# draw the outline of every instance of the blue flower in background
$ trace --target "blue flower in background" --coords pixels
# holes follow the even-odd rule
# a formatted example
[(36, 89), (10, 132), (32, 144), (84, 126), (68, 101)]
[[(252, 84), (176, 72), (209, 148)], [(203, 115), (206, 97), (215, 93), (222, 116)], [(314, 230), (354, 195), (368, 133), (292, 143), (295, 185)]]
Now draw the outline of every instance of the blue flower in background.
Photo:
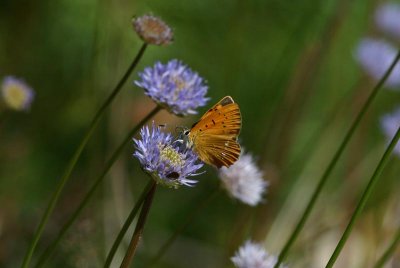
[[(392, 113), (384, 115), (381, 119), (381, 127), (388, 141), (389, 141), (393, 138), (397, 131), (400, 125), (400, 108), (398, 108)], [(394, 151), (399, 157), (400, 155), (400, 143), (397, 143), (395, 149), (394, 147)]]
[[(365, 71), (369, 75), (377, 81), (382, 78), (385, 73), (392, 63), (395, 58), (397, 54), (397, 49), (388, 43), (384, 41), (368, 38), (364, 38), (359, 44), (356, 50), (355, 56), (357, 60)], [(393, 70), (391, 74), (388, 78), (385, 84), (388, 87), (395, 88), (400, 86), (400, 65), (398, 62)]]
[(135, 81), (134, 83), (145, 90), (145, 94), (154, 100), (158, 104), (172, 113), (181, 116), (191, 114), (197, 114), (196, 110), (197, 108), (205, 105), (209, 98), (205, 97), (209, 88), (205, 83), (204, 79), (194, 72), (188, 67), (177, 60), (172, 60), (165, 64), (158, 62), (152, 67), (145, 68), (143, 72), (139, 73), (140, 81)]
[(175, 142), (171, 134), (162, 132), (159, 127), (155, 127), (154, 122), (151, 130), (146, 126), (141, 129), (141, 139), (139, 140), (134, 139), (134, 141), (136, 148), (134, 155), (139, 160), (143, 170), (144, 170), (149, 174), (159, 183), (170, 187), (177, 188), (181, 185), (191, 186), (198, 182), (187, 178), (193, 176), (200, 174), (196, 173), (203, 165), (198, 159), (197, 155), (192, 150), (187, 148), (178, 142)]
[(400, 5), (399, 3), (389, 2), (390, 3), (385, 3), (380, 6), (377, 10), (375, 14), (375, 21), (379, 29), (396, 39), (400, 40)]
[(16, 78), (12, 76), (5, 77), (1, 86), (1, 94), (3, 102), (10, 108), (19, 111), (28, 111), (30, 108), (34, 98), (35, 93), (31, 87), (26, 84), (23, 80)]

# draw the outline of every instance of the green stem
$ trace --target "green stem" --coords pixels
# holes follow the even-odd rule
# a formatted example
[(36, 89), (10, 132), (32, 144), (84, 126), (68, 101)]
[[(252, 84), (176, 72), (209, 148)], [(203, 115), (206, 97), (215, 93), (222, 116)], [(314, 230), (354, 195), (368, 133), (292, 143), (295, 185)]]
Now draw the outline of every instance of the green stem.
[(391, 154), (397, 143), (400, 137), (400, 125), (397, 131), (386, 150), (381, 159), (372, 176), (369, 181), (367, 186), (363, 193), (361, 198), (347, 226), (333, 253), (326, 266), (326, 268), (331, 268), (334, 264), (337, 259), (347, 240), (354, 226), (355, 222), (360, 215), (364, 207), (382, 172), (389, 159)]
[(177, 228), (173, 234), (160, 248), (158, 252), (151, 262), (152, 263), (148, 266), (150, 267), (154, 267), (160, 260), (167, 251), (173, 242), (175, 241), (179, 234), (181, 234), (192, 221), (199, 212), (203, 209), (216, 197), (219, 192), (219, 189), (218, 189), (214, 191), (206, 198), (193, 210), (191, 212), (184, 222)]
[(374, 88), (368, 98), (364, 105), (349, 129), (330, 163), (320, 179), (318, 184), (308, 204), (294, 230), (287, 241), (282, 250), (274, 267), (274, 268), (278, 268), (287, 255), (291, 247), (296, 240), (305, 223), (309, 216), (326, 182), (335, 166), (358, 126), (361, 120), (364, 116), (370, 106), (375, 98), (380, 89), (384, 84), (387, 79), (398, 62), (400, 58), (400, 49), (395, 58), (390, 66), (383, 76)]
[(136, 201), (135, 205), (130, 213), (123, 226), (113, 244), (110, 251), (107, 256), (106, 261), (104, 265), (104, 268), (108, 268), (111, 264), (115, 254), (123, 238), (132, 222), (136, 215), (144, 200), (147, 195), (152, 187), (154, 183), (152, 178), (150, 178), (150, 181), (142, 192), (138, 200)]
[(382, 268), (392, 254), (393, 254), (397, 247), (400, 241), (400, 228), (399, 228), (396, 235), (391, 244), (387, 249), (382, 256), (377, 262), (374, 267), (375, 268)]
[(150, 210), (153, 199), (157, 186), (156, 182), (153, 179), (153, 184), (151, 189), (147, 195), (144, 201), (134, 232), (129, 246), (125, 256), (122, 262), (120, 267), (123, 268), (128, 268), (130, 265), (132, 261), (136, 251), (136, 249), (142, 235), (147, 217)]
[(61, 193), (73, 170), (81, 154), (87, 143), (94, 131), (99, 122), (101, 117), (106, 109), (111, 103), (115, 97), (121, 89), (132, 72), (137, 65), (143, 54), (147, 46), (146, 44), (143, 44), (141, 48), (130, 66), (124, 75), (118, 83), (112, 92), (98, 111), (94, 117), (90, 125), (88, 130), (68, 164), (66, 169), (64, 172), (62, 177), (57, 186), (55, 191), (52, 196), (44, 214), (42, 217), (33, 239), (25, 256), (21, 268), (27, 268), (29, 265), (37, 244), (43, 232), (44, 228), (48, 221), (50, 215), (53, 211)]
[(130, 131), (124, 140), (112, 155), (108, 161), (101, 175), (97, 178), (95, 182), (80, 204), (76, 211), (72, 215), (65, 225), (64, 225), (56, 238), (46, 249), (39, 259), (35, 267), (41, 267), (55, 249), (56, 246), (69, 228), (79, 215), (90, 199), (100, 184), (103, 180), (110, 169), (128, 142), (130, 142), (135, 133), (139, 130), (142, 125), (143, 125), (161, 109), (158, 105), (143, 119)]

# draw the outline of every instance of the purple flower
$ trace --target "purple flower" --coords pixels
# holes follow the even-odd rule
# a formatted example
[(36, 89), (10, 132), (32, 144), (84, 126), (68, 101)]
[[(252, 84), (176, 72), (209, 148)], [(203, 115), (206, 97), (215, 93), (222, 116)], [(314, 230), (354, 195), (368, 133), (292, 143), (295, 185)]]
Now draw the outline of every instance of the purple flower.
[(377, 10), (375, 14), (375, 21), (379, 29), (386, 33), (394, 38), (399, 39), (400, 41), (400, 4), (392, 2), (388, 2), (381, 5)]
[(192, 150), (187, 148), (180, 143), (174, 141), (171, 134), (162, 132), (160, 128), (155, 126), (153, 121), (152, 129), (151, 130), (146, 126), (141, 129), (141, 140), (134, 139), (136, 149), (134, 156), (139, 160), (143, 170), (149, 174), (159, 183), (170, 187), (177, 188), (181, 185), (191, 186), (198, 182), (187, 178), (193, 176), (200, 174), (196, 173), (203, 165), (198, 159), (197, 155)]
[[(368, 38), (364, 38), (359, 44), (357, 48), (355, 56), (358, 61), (363, 69), (369, 75), (376, 80), (381, 79), (392, 63), (395, 58), (397, 54), (397, 49), (388, 43), (384, 41)], [(400, 65), (398, 62), (393, 70), (391, 74), (388, 78), (385, 85), (392, 88), (399, 87), (400, 85)]]
[(197, 114), (196, 109), (201, 106), (204, 106), (208, 100), (205, 96), (208, 90), (208, 87), (205, 83), (204, 79), (194, 72), (188, 67), (177, 60), (172, 60), (165, 64), (158, 62), (152, 67), (148, 67), (141, 73), (139, 73), (140, 81), (135, 81), (134, 83), (145, 90), (145, 94), (154, 100), (158, 104), (172, 113), (178, 115)]
[(30, 109), (32, 102), (34, 98), (34, 93), (33, 89), (29, 86), (22, 80), (16, 78), (12, 76), (5, 77), (1, 86), (1, 93), (3, 102), (10, 108), (15, 110), (22, 111), (26, 111)]
[[(381, 119), (381, 127), (388, 141), (390, 141), (394, 136), (398, 129), (400, 125), (400, 108), (398, 108), (392, 113), (384, 115)], [(399, 157), (400, 155), (400, 143), (397, 143), (396, 148), (395, 146), (394, 151)]]

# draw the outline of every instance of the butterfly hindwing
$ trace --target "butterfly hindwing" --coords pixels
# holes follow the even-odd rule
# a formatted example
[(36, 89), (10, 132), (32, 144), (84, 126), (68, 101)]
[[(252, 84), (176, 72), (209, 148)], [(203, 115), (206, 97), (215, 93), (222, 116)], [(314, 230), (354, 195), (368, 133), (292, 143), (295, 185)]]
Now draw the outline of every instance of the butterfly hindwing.
[[(199, 156), (205, 163), (209, 164), (214, 165), (219, 168), (223, 166), (229, 167), (238, 159), (240, 154), (241, 150), (240, 146), (236, 140), (236, 138), (229, 135), (211, 135), (207, 136), (199, 136), (197, 141), (194, 145), (194, 149), (195, 149)], [(201, 144), (201, 146), (198, 145)]]

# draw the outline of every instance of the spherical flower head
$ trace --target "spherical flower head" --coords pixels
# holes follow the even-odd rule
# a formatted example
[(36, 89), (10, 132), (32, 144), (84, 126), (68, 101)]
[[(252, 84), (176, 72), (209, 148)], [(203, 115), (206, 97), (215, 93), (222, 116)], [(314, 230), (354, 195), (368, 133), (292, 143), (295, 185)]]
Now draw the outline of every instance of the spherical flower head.
[(8, 76), (4, 78), (1, 88), (1, 92), (3, 101), (9, 108), (19, 111), (27, 111), (30, 109), (32, 102), (34, 98), (34, 92), (32, 88), (28, 86), (25, 82), (12, 76)]
[(135, 81), (136, 85), (144, 89), (146, 95), (153, 99), (158, 104), (172, 113), (181, 116), (192, 114), (197, 114), (196, 110), (197, 108), (206, 104), (208, 100), (205, 96), (208, 90), (208, 87), (205, 83), (204, 79), (194, 72), (188, 67), (177, 60), (172, 60), (165, 64), (158, 62), (152, 67), (147, 67), (143, 72), (139, 73), (140, 81)]
[[(250, 241), (246, 241), (244, 245), (239, 248), (234, 257), (231, 258), (232, 261), (237, 268), (273, 268), (277, 262), (278, 258), (275, 256), (268, 254), (261, 244), (255, 243)], [(287, 267), (286, 266), (280, 265), (281, 268)]]
[(171, 28), (163, 21), (159, 18), (155, 16), (151, 15), (143, 15), (143, 16), (135, 18), (131, 21), (135, 30), (140, 37), (144, 42), (148, 44), (159, 45), (169, 45), (173, 40), (173, 32)]
[[(365, 72), (377, 81), (381, 79), (391, 65), (397, 54), (397, 49), (388, 43), (384, 41), (368, 38), (364, 38), (359, 44), (356, 50), (355, 56), (358, 61)], [(397, 63), (393, 70), (391, 74), (388, 78), (385, 85), (390, 88), (395, 88), (400, 86), (400, 63)]]
[(383, 4), (376, 10), (375, 17), (375, 21), (379, 29), (396, 39), (400, 40), (400, 3), (389, 2)]
[(263, 175), (262, 173), (255, 163), (252, 156), (249, 154), (242, 153), (239, 159), (233, 165), (228, 168), (227, 167), (223, 167), (219, 169), (219, 176), (222, 181), (223, 186), (228, 192), (233, 197), (238, 199), (242, 202), (251, 206), (255, 206), (261, 202), (264, 193), (269, 183), (263, 179)]
[(196, 173), (203, 165), (198, 159), (197, 155), (191, 150), (178, 141), (174, 141), (171, 134), (162, 132), (160, 127), (156, 127), (153, 122), (151, 130), (146, 126), (140, 130), (141, 139), (139, 140), (134, 139), (136, 149), (134, 156), (139, 160), (143, 170), (159, 183), (168, 187), (177, 188), (182, 185), (191, 186), (197, 182), (197, 181), (187, 178), (193, 176), (200, 174)]
[[(394, 136), (398, 129), (400, 125), (400, 108), (397, 108), (395, 111), (389, 114), (384, 115), (381, 119), (381, 127), (388, 141), (390, 141)], [(395, 149), (394, 147), (394, 151), (399, 157), (400, 155), (400, 143), (397, 143)]]

